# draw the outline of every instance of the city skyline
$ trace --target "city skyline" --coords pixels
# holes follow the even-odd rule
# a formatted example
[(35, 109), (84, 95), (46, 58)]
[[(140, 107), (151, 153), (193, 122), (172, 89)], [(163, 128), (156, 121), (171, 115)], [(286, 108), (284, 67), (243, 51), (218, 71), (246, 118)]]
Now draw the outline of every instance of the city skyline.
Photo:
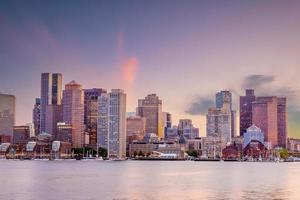
[[(163, 102), (163, 112), (171, 112), (174, 123), (183, 118), (190, 118), (196, 126), (200, 128), (200, 135), (205, 136), (205, 117), (208, 107), (213, 106), (215, 93), (222, 90), (230, 90), (233, 95), (233, 109), (239, 111), (238, 98), (244, 94), (244, 89), (253, 88), (258, 96), (275, 95), (288, 97), (288, 136), (299, 137), (300, 97), (298, 78), (300, 60), (297, 55), (300, 49), (298, 36), (300, 31), (298, 24), (300, 3), (294, 1), (287, 4), (278, 2), (268, 3), (245, 2), (241, 3), (223, 2), (219, 4), (193, 1), (189, 4), (184, 4), (177, 1), (173, 5), (166, 3), (143, 4), (134, 1), (124, 4), (120, 3), (113, 6), (105, 2), (85, 4), (77, 3), (62, 10), (63, 4), (57, 1), (31, 4), (1, 1), (0, 12), (1, 37), (0, 57), (1, 71), (0, 78), (1, 92), (16, 95), (16, 125), (22, 125), (32, 121), (32, 110), (35, 98), (40, 97), (40, 74), (44, 72), (63, 73), (63, 85), (74, 79), (83, 85), (83, 89), (94, 88), (104, 88), (108, 90), (115, 88), (123, 88), (127, 95), (127, 111), (135, 111), (139, 99), (155, 92)], [(49, 6), (53, 12), (44, 12)], [(150, 13), (156, 10), (158, 17)], [(78, 14), (78, 10), (82, 10), (84, 14)], [(131, 12), (132, 8), (137, 12)], [(77, 27), (83, 27), (82, 31)]]

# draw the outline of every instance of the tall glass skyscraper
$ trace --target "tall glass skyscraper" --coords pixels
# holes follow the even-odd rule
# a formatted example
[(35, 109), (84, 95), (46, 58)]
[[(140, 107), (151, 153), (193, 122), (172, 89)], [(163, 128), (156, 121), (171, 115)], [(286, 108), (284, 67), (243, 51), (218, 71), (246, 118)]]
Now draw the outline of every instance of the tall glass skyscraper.
[[(56, 73), (53, 74), (49, 73), (42, 73), (41, 76), (41, 99), (40, 97), (41, 105), (41, 111), (40, 115), (41, 119), (40, 121), (41, 125), (40, 131), (42, 132), (46, 132), (47, 130), (46, 129), (47, 118), (54, 118), (50, 116), (46, 117), (47, 113), (46, 110), (52, 109), (52, 112), (49, 113), (51, 114), (56, 111), (61, 109), (54, 106), (53, 107), (53, 109), (47, 105), (57, 105), (61, 105), (62, 89), (62, 74)], [(56, 120), (55, 122), (51, 122), (51, 124), (56, 124)], [(48, 127), (53, 126), (49, 124), (48, 124)], [(51, 130), (56, 128), (52, 127)], [(58, 115), (57, 113), (54, 115)], [(50, 128), (47, 128), (49, 130)]]
[(252, 104), (255, 100), (256, 98), (253, 89), (247, 89), (246, 91), (246, 95), (244, 96), (240, 96), (240, 135), (243, 136), (243, 135), (252, 124)]

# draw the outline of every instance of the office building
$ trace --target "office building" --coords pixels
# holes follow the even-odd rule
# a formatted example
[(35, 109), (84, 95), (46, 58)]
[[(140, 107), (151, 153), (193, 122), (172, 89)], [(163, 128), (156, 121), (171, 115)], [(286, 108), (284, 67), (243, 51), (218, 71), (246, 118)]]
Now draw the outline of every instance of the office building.
[(168, 112), (163, 112), (163, 124), (164, 132), (164, 136), (166, 136), (167, 130), (167, 129), (172, 127), (172, 117), (170, 113)]
[(240, 136), (243, 136), (244, 132), (246, 132), (248, 128), (252, 125), (252, 104), (255, 100), (256, 98), (253, 89), (247, 89), (246, 91), (246, 95), (244, 96), (240, 96)]
[(287, 144), (287, 98), (283, 97), (279, 97), (278, 100), (278, 114), (277, 118), (278, 122), (278, 145), (281, 147), (286, 148)]
[[(53, 74), (49, 73), (42, 73), (41, 76), (41, 96), (40, 101), (41, 107), (40, 118), (41, 116), (40, 123), (40, 132), (45, 132), (46, 130), (46, 126), (47, 121), (46, 119), (50, 117), (45, 116), (48, 114), (46, 111), (48, 105), (61, 105), (62, 91), (62, 74), (56, 73)], [(48, 124), (47, 127), (51, 126), (51, 124)], [(50, 128), (55, 130), (55, 127)], [(49, 113), (50, 115), (53, 113)]]
[(92, 89), (84, 89), (84, 116), (85, 132), (88, 133), (89, 139), (89, 144), (97, 144), (97, 133), (98, 113), (98, 98), (107, 91), (101, 88), (94, 88)]
[(68, 124), (67, 124), (64, 122), (61, 122), (57, 123), (57, 133), (55, 139), (55, 140), (65, 142), (72, 143), (72, 134), (74, 131), (72, 127), (72, 125)]
[(206, 135), (209, 137), (219, 137), (227, 143), (231, 143), (232, 133), (232, 111), (230, 107), (231, 107), (231, 95), (227, 94), (232, 94), (226, 92), (227, 95), (224, 95), (222, 99), (222, 106), (221, 108), (213, 107), (209, 108), (206, 117)]
[(33, 110), (33, 118), (34, 130), (35, 135), (38, 135), (40, 132), (40, 128), (41, 124), (40, 123), (41, 111), (41, 107), (40, 98), (37, 98), (36, 97), (35, 102)]
[(50, 105), (46, 105), (46, 115), (45, 132), (52, 135), (54, 136), (52, 137), (56, 137), (57, 131), (57, 123), (63, 121), (62, 105), (48, 104)]
[(150, 94), (145, 97), (145, 99), (138, 99), (137, 115), (146, 118), (146, 133), (154, 133), (160, 138), (164, 138), (163, 122), (162, 107), (162, 102), (156, 94)]
[(65, 89), (63, 92), (63, 121), (67, 124), (71, 125), (72, 127), (72, 145), (76, 148), (83, 147), (84, 143), (85, 143), (84, 138), (84, 94), (82, 88), (82, 86), (74, 81), (69, 82), (71, 83), (65, 85)]
[(118, 89), (114, 89), (108, 94), (104, 94), (100, 96), (99, 101), (99, 105), (98, 134), (98, 138), (99, 138), (98, 142), (101, 147), (108, 149), (108, 156), (112, 158), (122, 158), (126, 157), (126, 95), (123, 90)]
[(221, 109), (226, 101), (229, 103), (229, 107), (231, 114), (231, 137), (236, 137), (237, 133), (236, 128), (236, 112), (233, 108), (232, 103), (233, 105), (232, 97), (232, 93), (229, 91), (224, 90), (226, 91), (221, 91), (217, 93), (216, 94), (216, 108), (217, 108)]
[(278, 98), (274, 96), (270, 96), (272, 97), (257, 97), (255, 102), (252, 103), (252, 123), (254, 124), (261, 129), (264, 134), (265, 141), (270, 143), (271, 147), (273, 147), (278, 145), (278, 110), (277, 112), (278, 106)]
[(194, 127), (193, 123), (192, 125), (192, 120), (190, 119), (181, 119), (179, 120), (178, 129), (178, 134), (184, 136), (185, 139), (194, 139), (198, 137), (199, 137), (199, 129)]
[(0, 135), (4, 136), (3, 137), (3, 138), (7, 136), (7, 138), (12, 138), (13, 134), (13, 128), (15, 124), (15, 108), (16, 100), (15, 96), (6, 94), (0, 94)]

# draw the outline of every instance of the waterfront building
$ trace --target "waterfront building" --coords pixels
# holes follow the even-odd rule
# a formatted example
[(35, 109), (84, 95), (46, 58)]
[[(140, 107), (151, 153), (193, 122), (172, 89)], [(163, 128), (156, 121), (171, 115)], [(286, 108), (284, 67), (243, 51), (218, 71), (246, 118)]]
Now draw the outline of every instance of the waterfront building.
[(58, 141), (54, 141), (52, 142), (50, 158), (53, 159), (65, 159), (70, 158), (72, 151), (71, 152), (72, 147), (71, 143), (67, 142)]
[(64, 122), (60, 122), (58, 123), (57, 124), (57, 133), (55, 139), (59, 141), (71, 143), (72, 145), (72, 133), (74, 132), (73, 128), (71, 124), (67, 124)]
[(1, 94), (0, 92), (0, 136), (2, 136), (2, 138), (9, 138), (11, 139), (13, 135), (13, 128), (15, 124), (15, 104), (16, 99), (15, 96), (6, 94)]
[(159, 142), (159, 140), (158, 136), (154, 133), (146, 133), (143, 140), (144, 140), (144, 142), (148, 143), (152, 143)]
[(32, 121), (34, 125), (34, 135), (36, 135), (40, 133), (41, 132), (40, 130), (41, 122), (40, 124), (41, 112), (41, 103), (40, 98), (36, 98), (35, 101), (34, 107), (33, 110)]
[(243, 150), (243, 155), (246, 160), (257, 160), (261, 159), (264, 160), (270, 157), (270, 152), (266, 145), (263, 143), (259, 141), (255, 140), (251, 140), (251, 142), (247, 144), (247, 145)]
[(252, 123), (254, 124), (261, 129), (264, 134), (265, 141), (270, 143), (272, 148), (273, 147), (278, 145), (278, 113), (277, 109), (278, 105), (278, 101), (277, 97), (272, 96), (270, 97), (257, 97), (255, 102), (252, 103)]
[(30, 133), (31, 131), (29, 126), (14, 126), (13, 133), (13, 144), (26, 144), (30, 137)]
[(138, 99), (137, 115), (146, 118), (146, 133), (155, 133), (160, 138), (164, 138), (163, 121), (162, 106), (162, 102), (156, 94), (150, 94), (145, 97), (145, 99)]
[(72, 125), (72, 144), (74, 148), (78, 148), (83, 147), (84, 143), (84, 110), (84, 95), (83, 93), (82, 86), (74, 81), (71, 81), (71, 82), (65, 85), (65, 89), (63, 92), (63, 121), (67, 124)]
[(89, 144), (94, 145), (97, 143), (97, 132), (98, 114), (99, 114), (98, 109), (98, 98), (103, 94), (108, 92), (104, 89), (100, 88), (93, 88), (91, 89), (84, 89), (84, 116), (85, 132), (88, 134), (89, 138)]
[(296, 152), (299, 153), (300, 151), (300, 139), (292, 138), (288, 138), (287, 141), (287, 147), (288, 151), (292, 152)]
[[(48, 108), (48, 110), (53, 111), (49, 113), (46, 111), (48, 105), (61, 105), (62, 93), (62, 74), (58, 73), (53, 73), (55, 74), (49, 73), (42, 73), (41, 76), (41, 93), (40, 104), (41, 108), (40, 115), (40, 132), (46, 132), (46, 123), (48, 123), (47, 118), (51, 118), (51, 116), (49, 117), (46, 115), (52, 115), (54, 111)], [(52, 126), (51, 130), (55, 130), (56, 124), (51, 121), (47, 125), (48, 129), (51, 125)]]
[(221, 158), (222, 156), (222, 151), (226, 146), (226, 140), (223, 139), (225, 138), (213, 136), (206, 136), (208, 137), (203, 137), (201, 138), (202, 143), (201, 145), (202, 157), (211, 158)]
[(12, 136), (8, 135), (0, 135), (0, 144), (3, 143), (8, 143), (12, 142)]
[(244, 136), (243, 148), (244, 148), (253, 140), (260, 141), (258, 142), (264, 143), (265, 139), (264, 141), (264, 134), (260, 128), (254, 125), (252, 125), (252, 126), (248, 128), (246, 132), (245, 131), (243, 138)]
[(202, 148), (201, 144), (202, 146), (202, 139), (200, 138), (196, 138), (194, 139), (189, 139), (185, 141), (186, 145), (186, 149), (189, 150), (195, 150), (200, 153)]
[(127, 117), (126, 122), (127, 120), (126, 124), (127, 128), (126, 129), (126, 137), (127, 147), (128, 145), (128, 144), (135, 140), (142, 140), (145, 134), (146, 126), (146, 119), (142, 117), (136, 116), (130, 116), (132, 117)]
[(123, 90), (119, 89), (113, 89), (109, 94), (105, 94), (100, 96), (99, 101), (99, 120), (98, 127), (99, 145), (104, 148), (108, 149), (108, 157), (115, 158), (122, 158), (126, 157), (126, 95)]
[(159, 156), (157, 155), (169, 155), (173, 154), (172, 158), (177, 159), (183, 159), (185, 150), (179, 144), (173, 143), (162, 143), (156, 142), (156, 143), (136, 142), (132, 142), (134, 143), (130, 144), (129, 151), (129, 155), (130, 157), (141, 156), (142, 153), (142, 157), (159, 158), (163, 158)]
[(240, 136), (243, 136), (244, 132), (246, 132), (248, 128), (252, 125), (252, 104), (255, 100), (256, 98), (253, 89), (246, 89), (246, 95), (244, 96), (240, 96)]
[(222, 151), (222, 159), (225, 160), (239, 160), (241, 156), (240, 157), (240, 153), (237, 145), (235, 143), (225, 147)]

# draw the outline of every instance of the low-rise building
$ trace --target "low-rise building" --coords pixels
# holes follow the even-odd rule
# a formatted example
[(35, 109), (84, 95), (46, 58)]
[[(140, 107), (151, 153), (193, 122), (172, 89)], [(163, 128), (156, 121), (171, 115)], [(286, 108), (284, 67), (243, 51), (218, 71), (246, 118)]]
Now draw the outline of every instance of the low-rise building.
[(16, 144), (26, 144), (28, 140), (30, 137), (31, 131), (29, 126), (14, 126), (13, 133), (13, 143)]
[(202, 150), (202, 157), (211, 158), (221, 158), (222, 156), (222, 151), (226, 146), (227, 140), (226, 138), (210, 136), (206, 136), (208, 137), (202, 137), (202, 146), (201, 144)]
[(141, 154), (144, 156), (149, 156), (153, 154), (153, 152), (159, 152), (162, 154), (175, 154), (177, 159), (181, 159), (184, 158), (184, 147), (180, 146), (179, 144), (171, 143), (155, 143), (137, 142), (133, 142), (133, 143), (129, 145), (129, 155), (130, 157), (134, 157), (140, 154)]
[(288, 151), (293, 152), (300, 152), (300, 139), (290, 138), (288, 138), (287, 141), (287, 147)]

